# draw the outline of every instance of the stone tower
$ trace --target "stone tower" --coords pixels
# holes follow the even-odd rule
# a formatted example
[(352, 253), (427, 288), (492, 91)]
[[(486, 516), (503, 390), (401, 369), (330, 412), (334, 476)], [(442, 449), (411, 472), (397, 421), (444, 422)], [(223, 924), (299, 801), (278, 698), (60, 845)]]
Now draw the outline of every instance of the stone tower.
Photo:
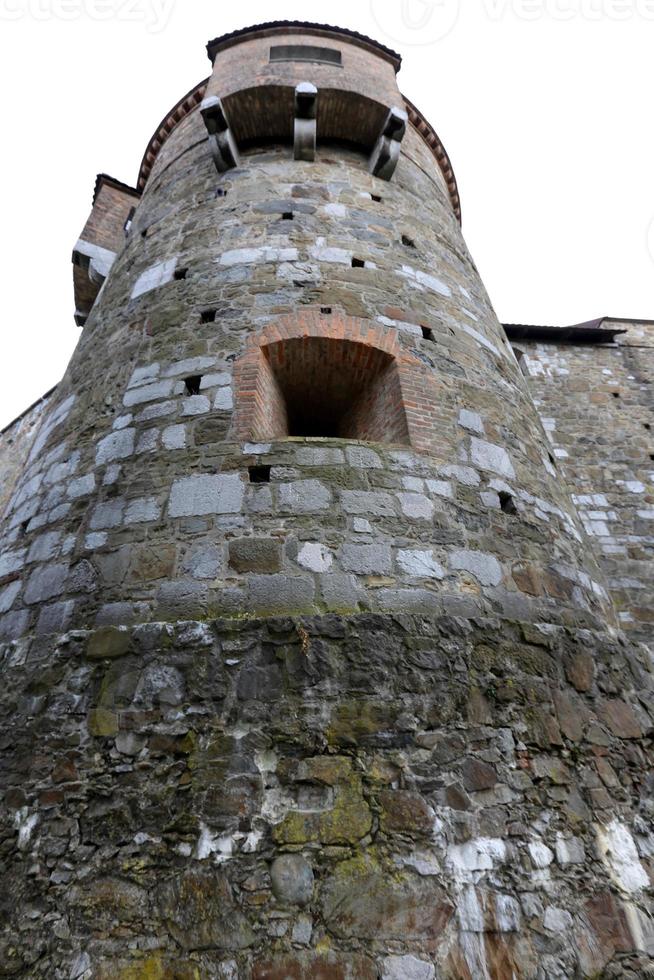
[(653, 949), (648, 904), (654, 847), (651, 801), (652, 665), (645, 648), (625, 639), (568, 486), (549, 447), (527, 384), (462, 238), (455, 176), (437, 134), (397, 87), (398, 55), (352, 31), (303, 23), (275, 23), (236, 32), (208, 44), (213, 73), (172, 109), (149, 144), (135, 190), (103, 175), (73, 258), (80, 340), (65, 377), (52, 396), (4, 515), (0, 559), (3, 774), (0, 976), (111, 980), (301, 980), (467, 980), (647, 976)]

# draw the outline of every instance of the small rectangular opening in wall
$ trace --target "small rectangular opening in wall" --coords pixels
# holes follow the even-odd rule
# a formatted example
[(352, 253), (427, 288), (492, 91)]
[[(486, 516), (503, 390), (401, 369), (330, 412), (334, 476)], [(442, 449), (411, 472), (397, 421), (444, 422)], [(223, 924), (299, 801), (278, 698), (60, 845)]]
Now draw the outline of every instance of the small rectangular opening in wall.
[(190, 396), (199, 394), (202, 379), (202, 375), (194, 375), (186, 378), (184, 380), (186, 392)]
[(514, 515), (517, 513), (517, 508), (513, 497), (509, 492), (501, 491), (498, 494), (502, 512), (507, 514)]
[(421, 326), (421, 330), (423, 339), (434, 342), (434, 336), (433, 331), (430, 327)]
[(222, 198), (227, 196), (227, 190), (220, 187), (216, 189), (216, 195), (215, 193), (216, 198)]
[(311, 45), (301, 45), (275, 45), (270, 48), (270, 62), (294, 61), (315, 62), (342, 67), (342, 55), (340, 50)]
[(187, 278), (188, 269), (184, 267), (185, 268), (180, 268), (175, 270), (174, 275), (174, 279), (177, 281), (183, 280)]
[(282, 215), (282, 220), (293, 220), (294, 216), (293, 212), (284, 212)]
[(324, 306), (320, 308), (320, 310), (321, 314), (326, 315), (330, 315), (332, 312), (332, 307), (330, 306)]
[(381, 203), (383, 199), (380, 195), (372, 194), (371, 195), (372, 202)]
[(359, 258), (353, 257), (351, 262), (352, 268), (365, 268), (365, 261)]
[(270, 483), (271, 466), (261, 465), (248, 467), (249, 482), (255, 484)]
[(202, 323), (208, 323), (215, 322), (217, 313), (217, 309), (208, 309), (202, 311), (200, 318)]
[(415, 248), (415, 241), (407, 235), (403, 234), (401, 239), (404, 246), (412, 248)]

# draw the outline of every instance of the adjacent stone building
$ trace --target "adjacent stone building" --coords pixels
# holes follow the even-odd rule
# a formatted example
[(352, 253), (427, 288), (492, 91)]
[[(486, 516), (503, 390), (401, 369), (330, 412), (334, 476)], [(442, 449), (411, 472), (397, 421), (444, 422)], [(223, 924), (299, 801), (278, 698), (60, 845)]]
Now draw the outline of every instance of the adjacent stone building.
[(456, 180), (438, 134), (396, 86), (400, 57), (373, 39), (332, 27), (284, 21), (239, 31), (208, 44), (213, 73), (172, 108), (147, 146), (136, 189), (101, 174), (92, 211), (73, 253), (79, 344), (61, 384), (25, 419), (1, 434), (0, 640), (2, 733), (0, 976), (102, 980), (459, 980), (650, 977), (654, 960), (651, 896), (654, 850), (652, 820), (654, 447), (650, 433), (653, 323), (606, 320), (565, 328), (499, 324), (462, 236)]

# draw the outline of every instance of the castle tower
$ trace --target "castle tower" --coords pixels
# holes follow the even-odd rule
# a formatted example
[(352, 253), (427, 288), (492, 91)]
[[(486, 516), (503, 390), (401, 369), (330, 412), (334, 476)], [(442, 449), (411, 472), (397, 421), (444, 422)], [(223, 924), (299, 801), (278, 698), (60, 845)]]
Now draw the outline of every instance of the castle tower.
[(3, 925), (0, 976), (94, 978), (243, 978), (247, 980), (641, 976), (653, 947), (648, 902), (653, 844), (649, 797), (653, 695), (651, 661), (619, 632), (608, 592), (517, 362), (462, 238), (456, 179), (437, 134), (397, 87), (398, 55), (351, 30), (281, 22), (244, 30), (209, 43), (212, 75), (172, 108), (148, 146), (135, 190), (101, 175), (91, 215), (73, 253), (79, 345), (48, 409), (4, 516), (0, 546), (0, 636), (3, 671)]

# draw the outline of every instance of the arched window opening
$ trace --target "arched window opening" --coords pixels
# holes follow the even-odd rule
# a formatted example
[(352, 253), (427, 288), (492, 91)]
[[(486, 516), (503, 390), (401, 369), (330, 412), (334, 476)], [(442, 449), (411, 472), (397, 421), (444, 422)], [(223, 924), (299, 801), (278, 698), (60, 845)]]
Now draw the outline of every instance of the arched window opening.
[(295, 437), (313, 438), (328, 437), (409, 445), (409, 435), (396, 362), (392, 356), (378, 348), (352, 341), (315, 336), (281, 340), (264, 346), (257, 393), (258, 415), (256, 427), (260, 437), (272, 438)]

